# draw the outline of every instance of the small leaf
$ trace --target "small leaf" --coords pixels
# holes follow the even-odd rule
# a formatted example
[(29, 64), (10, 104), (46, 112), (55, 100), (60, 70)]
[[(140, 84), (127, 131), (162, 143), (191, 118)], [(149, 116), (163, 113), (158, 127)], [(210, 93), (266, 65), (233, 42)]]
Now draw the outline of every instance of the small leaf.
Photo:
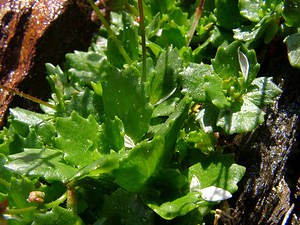
[(200, 63), (202, 64), (191, 63), (188, 67), (183, 70), (180, 74), (182, 78), (182, 92), (183, 94), (187, 94), (191, 97), (196, 101), (200, 102), (204, 102), (205, 101), (207, 97), (205, 92), (204, 83), (204, 76), (207, 75), (213, 74), (213, 70), (211, 66), (206, 64)]
[(56, 147), (64, 152), (64, 159), (70, 164), (78, 168), (84, 167), (95, 160), (99, 158), (100, 154), (97, 149), (99, 144), (99, 128), (98, 124), (92, 115), (91, 115), (86, 119), (73, 112), (70, 117), (63, 118), (59, 116), (56, 121), (56, 128), (58, 136), (55, 139)]
[(246, 55), (241, 51), (240, 50), (240, 46), (238, 49), (238, 58), (240, 67), (243, 75), (244, 75), (244, 79), (247, 84), (248, 79), (249, 67), (249, 63)]
[(199, 197), (200, 194), (195, 192), (191, 192), (186, 195), (182, 197), (176, 199), (172, 201), (166, 202), (160, 205), (158, 205), (154, 203), (148, 203), (148, 206), (155, 212), (163, 218), (167, 220), (171, 220), (177, 217), (185, 215), (198, 207), (207, 204), (202, 200)]
[(125, 129), (125, 133), (135, 142), (140, 141), (148, 129), (153, 109), (152, 105), (150, 103), (148, 98), (145, 93), (145, 88), (144, 84), (141, 79), (141, 75), (139, 71), (136, 67), (132, 66), (128, 66), (126, 69), (120, 72), (113, 68), (111, 69), (110, 74), (105, 77), (107, 81), (102, 84), (103, 92), (103, 96), (104, 110), (106, 114), (110, 119), (114, 119), (116, 116), (122, 120)]
[[(300, 33), (294, 33), (285, 38), (284, 41), (286, 44), (287, 45), (288, 57), (289, 60), (291, 65), (296, 68), (300, 68)], [(299, 3), (299, 8), (300, 6), (300, 1)]]
[(300, 0), (284, 0), (283, 14), (285, 21), (286, 24), (291, 27), (300, 27), (300, 20), (299, 16), (300, 10)]

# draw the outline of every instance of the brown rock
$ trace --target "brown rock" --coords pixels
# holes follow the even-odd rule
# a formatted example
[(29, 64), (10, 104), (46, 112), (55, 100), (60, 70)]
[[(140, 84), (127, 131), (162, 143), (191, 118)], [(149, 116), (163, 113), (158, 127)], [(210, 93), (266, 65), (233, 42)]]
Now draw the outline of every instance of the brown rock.
[[(67, 52), (71, 52), (75, 49), (81, 50), (85, 49), (89, 46), (92, 33), (96, 31), (97, 25), (91, 21), (91, 16), (92, 10), (87, 1), (73, 0), (42, 0), (38, 1), (34, 0), (3, 0), (0, 5), (0, 80), (3, 85), (13, 88), (18, 88), (31, 95), (47, 99), (50, 92), (48, 84), (45, 78), (45, 63), (49, 62), (54, 64), (58, 64), (64, 61), (64, 56)], [(3, 125), (8, 106), (12, 100), (13, 95), (7, 91), (1, 90), (0, 95), (0, 126)], [(28, 108), (28, 102), (23, 100), (17, 104)]]

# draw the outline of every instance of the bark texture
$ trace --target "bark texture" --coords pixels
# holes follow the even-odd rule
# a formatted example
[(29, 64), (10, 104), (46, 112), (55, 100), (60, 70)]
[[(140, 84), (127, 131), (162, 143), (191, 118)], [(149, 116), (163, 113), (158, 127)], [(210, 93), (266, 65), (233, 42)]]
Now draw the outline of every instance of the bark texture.
[[(54, 64), (58, 64), (64, 61), (65, 54), (76, 49), (85, 49), (89, 46), (92, 33), (96, 31), (97, 25), (91, 21), (91, 16), (92, 10), (87, 1), (83, 0), (21, 0), (2, 0), (0, 6), (0, 80), (2, 84), (11, 88), (18, 88), (26, 93), (43, 99), (47, 98), (50, 92), (48, 84), (45, 78), (45, 63), (49, 62)], [(3, 125), (8, 107), (13, 98), (12, 94), (3, 90), (0, 93), (0, 126)], [(28, 108), (32, 107), (32, 103), (22, 100), (20, 104)]]

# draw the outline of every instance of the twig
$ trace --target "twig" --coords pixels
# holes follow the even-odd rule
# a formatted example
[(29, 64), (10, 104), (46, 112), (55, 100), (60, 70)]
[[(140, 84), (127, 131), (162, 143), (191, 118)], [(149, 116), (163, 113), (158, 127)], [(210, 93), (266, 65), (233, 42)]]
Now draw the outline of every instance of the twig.
[(140, 26), (142, 41), (142, 57), (143, 69), (142, 67), (143, 72), (142, 77), (144, 82), (146, 79), (146, 46), (145, 33), (144, 18), (143, 9), (143, 5), (142, 0), (138, 0), (138, 4), (140, 17)]
[(202, 13), (202, 10), (205, 0), (200, 0), (200, 1), (196, 10), (194, 19), (191, 27), (188, 33), (188, 39), (187, 46), (189, 46), (192, 39), (192, 38), (197, 26)]
[(51, 104), (50, 104), (47, 102), (42, 100), (29, 95), (12, 88), (7, 87), (0, 84), (0, 89), (3, 89), (9, 92), (17, 95), (23, 98), (25, 98), (31, 101), (39, 104), (44, 105), (53, 109), (56, 110), (55, 106)]

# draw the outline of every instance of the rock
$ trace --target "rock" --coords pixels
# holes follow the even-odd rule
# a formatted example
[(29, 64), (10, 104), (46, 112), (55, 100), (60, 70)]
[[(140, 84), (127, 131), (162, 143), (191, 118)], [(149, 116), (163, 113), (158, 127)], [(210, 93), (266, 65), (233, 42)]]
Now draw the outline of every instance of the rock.
[[(0, 78), (2, 85), (12, 88), (17, 88), (26, 93), (39, 98), (46, 99), (49, 97), (50, 89), (45, 78), (45, 63), (49, 62), (56, 65), (64, 61), (64, 57), (67, 52), (72, 52), (74, 49), (83, 50), (89, 46), (92, 35), (100, 25), (92, 22), (92, 10), (87, 1), (77, 0), (41, 0), (37, 1), (33, 0), (3, 0), (0, 5)], [(0, 127), (5, 121), (5, 116), (9, 105), (13, 98), (13, 94), (3, 90), (0, 93)], [(23, 99), (18, 99), (18, 106), (33, 109), (38, 109), (38, 107)]]

